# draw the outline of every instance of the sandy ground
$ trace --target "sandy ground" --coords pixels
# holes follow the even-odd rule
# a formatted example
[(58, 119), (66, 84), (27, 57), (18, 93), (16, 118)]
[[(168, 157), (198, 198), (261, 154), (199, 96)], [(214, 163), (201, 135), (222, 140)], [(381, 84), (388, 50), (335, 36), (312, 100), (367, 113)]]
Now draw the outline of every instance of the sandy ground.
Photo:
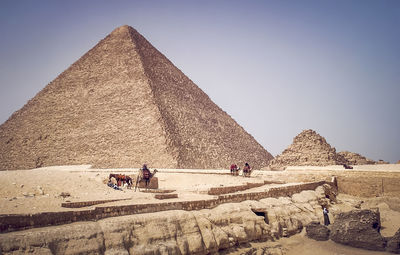
[(286, 254), (284, 255), (388, 255), (393, 253), (374, 251), (365, 250), (338, 244), (330, 240), (326, 241), (318, 241), (310, 239), (305, 236), (305, 230), (302, 233), (289, 238), (282, 238), (277, 242), (287, 249)]
[[(120, 204), (166, 202), (188, 200), (205, 199), (214, 197), (207, 194), (208, 189), (212, 187), (231, 186), (244, 184), (248, 182), (260, 183), (276, 174), (282, 179), (282, 173), (269, 171), (255, 171), (251, 178), (247, 178), (230, 176), (228, 170), (181, 170), (161, 169), (156, 175), (159, 181), (159, 189), (175, 190), (180, 198), (166, 201), (154, 199), (154, 194), (134, 191), (134, 189), (125, 189), (121, 191), (114, 190), (103, 183), (110, 173), (121, 173), (131, 175), (137, 174), (138, 169), (92, 169), (88, 166), (60, 166), (42, 168), (30, 170), (6, 171), (0, 171), (0, 214), (17, 214), (50, 211), (63, 211), (72, 209), (61, 207), (61, 203), (67, 201), (86, 201), (127, 198), (129, 200), (110, 203), (105, 205)], [(400, 227), (400, 198), (385, 197), (371, 198), (360, 198), (340, 194), (338, 198), (338, 203), (331, 208), (332, 215), (344, 211), (352, 210), (356, 206), (360, 208), (370, 208), (379, 207), (381, 215), (382, 236), (392, 236)], [(304, 232), (289, 238), (283, 238), (270, 244), (265, 242), (259, 243), (251, 243), (251, 247), (265, 247), (267, 243), (273, 247), (279, 245), (285, 248), (286, 254), (329, 255), (365, 255), (390, 254), (383, 252), (367, 251), (337, 244), (331, 241), (318, 242), (305, 237)], [(385, 171), (385, 167), (390, 171), (400, 171), (400, 166), (377, 166), (375, 171)], [(284, 185), (286, 184), (270, 184), (246, 191), (262, 191), (274, 186)], [(71, 194), (67, 197), (59, 196), (62, 192)], [(239, 254), (244, 249), (239, 249), (230, 254)]]
[[(70, 201), (71, 202), (116, 199), (129, 199), (129, 200), (110, 203), (106, 205), (119, 204), (130, 204), (160, 202), (164, 202), (154, 198), (154, 194), (136, 191), (135, 193), (134, 189), (123, 189), (123, 191), (114, 190), (102, 182), (108, 178), (109, 173), (121, 173), (133, 176), (137, 173), (138, 169), (120, 169), (116, 170), (104, 169), (89, 169), (86, 167), (78, 166), (74, 167), (70, 166), (62, 167), (49, 167), (30, 170), (4, 171), (0, 171), (0, 214), (11, 214), (34, 213), (38, 212), (72, 210), (69, 208), (64, 208), (60, 206), (62, 202)], [(224, 172), (227, 173), (230, 171), (210, 171), (216, 174), (176, 173), (166, 170), (160, 170), (156, 175), (159, 181), (159, 189), (177, 190), (174, 192), (178, 194), (178, 199), (167, 200), (168, 202), (175, 201), (205, 199), (214, 197), (206, 194), (210, 187), (232, 186), (239, 185), (249, 182), (263, 182), (258, 177), (244, 178), (240, 176), (235, 177), (228, 174), (219, 174)], [(60, 196), (63, 192), (71, 195), (67, 197)], [(267, 185), (262, 187), (265, 189), (274, 185)]]
[(274, 242), (270, 241), (266, 242), (253, 242), (248, 245), (236, 249), (227, 253), (227, 254), (232, 255), (238, 255), (242, 254), (251, 248), (261, 249), (262, 248), (268, 247), (268, 249), (273, 249), (279, 247), (283, 251), (285, 255), (389, 255), (394, 253), (390, 253), (381, 251), (374, 251), (366, 250), (338, 244), (330, 240), (326, 241), (317, 241), (306, 237), (305, 230), (300, 233), (289, 238), (282, 238)]

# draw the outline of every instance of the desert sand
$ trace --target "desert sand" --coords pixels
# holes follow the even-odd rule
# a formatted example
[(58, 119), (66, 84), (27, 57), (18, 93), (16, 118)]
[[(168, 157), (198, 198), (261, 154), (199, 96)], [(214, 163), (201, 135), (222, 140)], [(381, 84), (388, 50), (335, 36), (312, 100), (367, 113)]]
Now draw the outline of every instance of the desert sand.
[[(107, 186), (103, 181), (107, 180), (110, 173), (120, 173), (135, 177), (139, 169), (91, 169), (90, 166), (58, 166), (56, 167), (47, 167), (30, 170), (0, 171), (0, 214), (9, 214), (34, 213), (38, 212), (72, 210), (69, 208), (64, 208), (60, 206), (62, 202), (69, 202), (117, 199), (129, 199), (108, 204), (123, 204), (161, 202), (154, 198), (154, 194), (141, 192), (126, 188), (121, 191), (115, 190)], [(240, 185), (249, 182), (258, 182), (262, 181), (255, 177), (251, 178), (236, 177), (228, 175), (229, 170), (208, 170), (209, 174), (203, 174), (195, 173), (204, 170), (178, 170), (160, 169), (156, 176), (159, 182), (159, 189), (175, 190), (180, 198), (167, 201), (176, 201), (212, 198), (213, 196), (207, 195), (208, 189), (212, 187), (229, 186)], [(63, 192), (71, 195), (67, 197), (61, 196)]]

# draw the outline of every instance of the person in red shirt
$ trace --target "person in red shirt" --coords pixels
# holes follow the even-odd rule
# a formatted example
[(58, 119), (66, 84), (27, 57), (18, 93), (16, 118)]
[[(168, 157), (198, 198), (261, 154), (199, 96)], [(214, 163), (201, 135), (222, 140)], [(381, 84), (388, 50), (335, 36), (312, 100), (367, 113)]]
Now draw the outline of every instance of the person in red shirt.
[(232, 175), (237, 176), (238, 174), (239, 169), (237, 165), (236, 164), (232, 164), (230, 168), (231, 174)]

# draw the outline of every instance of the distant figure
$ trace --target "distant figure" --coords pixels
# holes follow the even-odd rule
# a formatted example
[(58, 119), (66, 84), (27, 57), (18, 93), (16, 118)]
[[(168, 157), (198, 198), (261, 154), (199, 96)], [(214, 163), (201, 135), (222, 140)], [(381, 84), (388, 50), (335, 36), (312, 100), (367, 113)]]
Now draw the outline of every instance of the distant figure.
[(353, 167), (346, 164), (343, 164), (343, 167), (346, 169), (353, 169)]
[(109, 178), (108, 186), (116, 190), (122, 190), (118, 187), (116, 178), (113, 176)]
[(232, 164), (230, 168), (231, 174), (231, 175), (236, 176), (237, 176), (240, 168), (235, 164)]
[(250, 177), (251, 172), (251, 168), (249, 164), (246, 162), (244, 167), (243, 170), (243, 177)]
[(149, 179), (150, 177), (150, 170), (148, 169), (146, 164), (144, 164), (141, 169), (143, 174), (143, 178), (145, 179)]
[(143, 180), (145, 181), (145, 185), (146, 191), (150, 182), (150, 179), (159, 171), (156, 169), (155, 168), (152, 174), (145, 163), (139, 170), (136, 181), (135, 190), (136, 192), (136, 188), (137, 188), (140, 181)]
[(325, 206), (323, 209), (324, 223), (324, 225), (327, 226), (330, 224), (329, 215), (328, 216), (329, 211)]

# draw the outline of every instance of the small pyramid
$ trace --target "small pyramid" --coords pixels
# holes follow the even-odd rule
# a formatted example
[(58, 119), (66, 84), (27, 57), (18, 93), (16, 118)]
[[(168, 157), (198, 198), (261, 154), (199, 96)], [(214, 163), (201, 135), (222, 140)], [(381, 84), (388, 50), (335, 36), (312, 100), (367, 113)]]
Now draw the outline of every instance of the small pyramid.
[(279, 155), (275, 159), (271, 160), (269, 168), (274, 169), (282, 169), (288, 166), (321, 166), (332, 165), (345, 164), (347, 163), (345, 159), (336, 153), (336, 149), (331, 147), (326, 141), (324, 137), (321, 136), (313, 130), (309, 129), (303, 131), (293, 139), (293, 143)]
[(249, 134), (226, 113), (213, 103), (207, 95), (132, 27), (123, 26), (116, 29), (51, 82), (22, 108), (14, 113), (0, 128), (0, 169), (26, 169), (45, 166), (59, 165), (89, 164), (101, 168), (138, 167), (146, 162), (150, 167), (169, 168), (227, 168), (233, 162), (240, 164), (248, 162), (255, 168), (266, 166), (273, 157)]
[(347, 151), (343, 151), (338, 153), (338, 155), (342, 156), (350, 165), (365, 165), (376, 164), (376, 162), (361, 155), (360, 154)]

